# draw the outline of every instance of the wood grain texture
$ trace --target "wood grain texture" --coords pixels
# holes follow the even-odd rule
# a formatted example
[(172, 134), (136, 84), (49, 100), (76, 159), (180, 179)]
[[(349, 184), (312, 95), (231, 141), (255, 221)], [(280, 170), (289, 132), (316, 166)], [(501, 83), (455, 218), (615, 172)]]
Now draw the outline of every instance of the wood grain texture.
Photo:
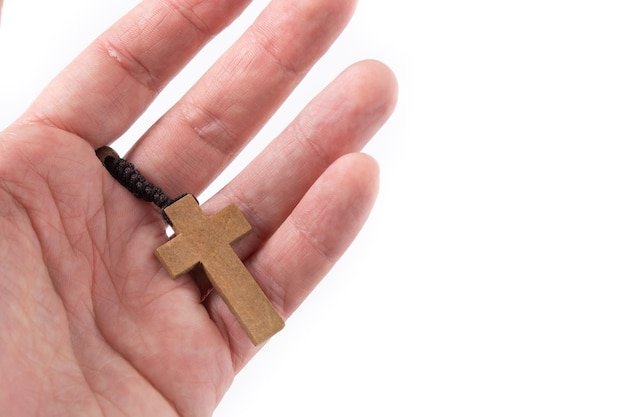
[(251, 231), (251, 227), (239, 209), (232, 204), (212, 216), (205, 216), (193, 195), (187, 195), (164, 209), (171, 222), (176, 236), (156, 250), (156, 256), (172, 278), (176, 278), (188, 272), (196, 266), (201, 265), (210, 282), (226, 303), (255, 345), (264, 342), (284, 327), (284, 322), (260, 288), (243, 263), (230, 246)]

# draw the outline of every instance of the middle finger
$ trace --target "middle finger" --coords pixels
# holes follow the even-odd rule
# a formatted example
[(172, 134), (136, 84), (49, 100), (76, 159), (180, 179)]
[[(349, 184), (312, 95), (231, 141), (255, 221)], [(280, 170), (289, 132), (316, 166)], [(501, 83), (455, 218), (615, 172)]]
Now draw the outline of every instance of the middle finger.
[(175, 106), (166, 113), (138, 142), (128, 156), (148, 177), (171, 195), (178, 195), (184, 192), (198, 194), (228, 165), (239, 151), (262, 126), (303, 77), (316, 60), (327, 50), (349, 20), (354, 8), (355, 0), (307, 0), (295, 2), (291, 0), (274, 0), (243, 35)]

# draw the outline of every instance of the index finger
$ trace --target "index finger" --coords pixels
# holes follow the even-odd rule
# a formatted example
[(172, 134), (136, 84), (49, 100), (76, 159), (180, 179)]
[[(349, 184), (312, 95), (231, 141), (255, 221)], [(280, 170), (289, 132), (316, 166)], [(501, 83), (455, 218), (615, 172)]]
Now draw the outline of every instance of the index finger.
[(55, 78), (17, 123), (44, 123), (81, 136), (96, 148), (115, 140), (133, 123), (171, 79), (198, 51), (204, 44), (228, 25), (249, 4), (250, 0), (145, 0), (99, 37), (64, 70)]

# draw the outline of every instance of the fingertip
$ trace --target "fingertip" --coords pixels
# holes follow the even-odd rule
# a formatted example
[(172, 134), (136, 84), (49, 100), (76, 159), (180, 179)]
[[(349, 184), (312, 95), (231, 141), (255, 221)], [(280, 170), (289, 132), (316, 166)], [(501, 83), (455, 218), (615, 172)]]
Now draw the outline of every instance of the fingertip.
[(398, 98), (398, 83), (394, 73), (386, 64), (376, 60), (364, 60), (355, 63), (346, 68), (331, 84), (327, 90), (336, 92), (332, 95), (334, 113), (344, 121), (349, 120), (349, 123), (344, 123), (353, 134), (357, 134), (365, 141), (369, 140), (389, 118), (395, 109)]
[(354, 216), (360, 219), (357, 224), (365, 221), (370, 212), (377, 197), (380, 185), (380, 168), (378, 162), (371, 156), (365, 153), (349, 153), (341, 157), (334, 162), (322, 176), (322, 180), (331, 181), (346, 196), (345, 205), (351, 207), (354, 214), (356, 209), (360, 214)]
[(378, 60), (371, 59), (356, 62), (346, 69), (342, 75), (346, 76), (355, 83), (358, 88), (370, 97), (370, 101), (377, 101), (384, 104), (384, 113), (389, 116), (393, 111), (397, 102), (399, 89), (398, 81), (392, 69), (384, 63)]
[(339, 159), (339, 163), (344, 163), (352, 173), (352, 176), (358, 181), (369, 186), (375, 186), (376, 191), (379, 189), (380, 167), (376, 159), (367, 153), (359, 152), (357, 153), (352, 153), (345, 155)]

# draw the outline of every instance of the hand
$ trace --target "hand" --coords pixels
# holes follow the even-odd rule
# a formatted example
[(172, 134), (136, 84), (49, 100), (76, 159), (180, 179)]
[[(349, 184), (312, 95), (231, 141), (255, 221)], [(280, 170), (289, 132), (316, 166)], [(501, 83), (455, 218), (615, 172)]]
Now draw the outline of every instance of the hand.
[[(209, 39), (226, 26), (247, 5), (245, 0), (144, 1), (92, 44), (54, 80), (21, 118), (0, 135), (0, 407), (5, 415), (49, 415), (210, 416), (236, 374), (257, 351), (220, 297), (212, 293), (201, 305), (196, 284), (189, 276), (171, 280), (154, 256), (155, 249), (167, 240), (162, 219), (153, 205), (136, 199), (107, 173), (93, 151), (115, 140), (132, 124), (166, 84)], [(314, 99), (301, 113), (238, 177), (202, 206), (210, 214), (233, 202), (244, 212), (254, 231), (235, 248), (283, 319), (288, 317), (336, 262), (365, 221), (377, 193), (377, 166), (371, 157), (357, 153), (388, 117), (396, 101), (395, 77), (382, 63), (367, 61), (352, 65)], [(274, 0), (249, 30), (176, 105), (143, 135), (127, 156), (147, 178), (173, 196), (189, 191), (197, 195), (214, 179), (255, 134), (338, 35), (350, 17), (355, 1), (319, 0)]]

